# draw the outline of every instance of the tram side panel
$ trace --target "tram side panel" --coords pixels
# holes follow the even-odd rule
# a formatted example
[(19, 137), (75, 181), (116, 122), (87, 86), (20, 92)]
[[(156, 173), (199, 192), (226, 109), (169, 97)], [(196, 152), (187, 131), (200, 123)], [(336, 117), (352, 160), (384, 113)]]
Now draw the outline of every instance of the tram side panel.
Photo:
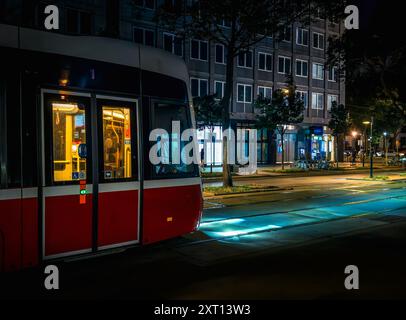
[[(199, 180), (192, 178), (178, 181), (174, 180), (172, 183), (167, 181), (159, 187), (145, 189), (144, 194), (144, 201), (143, 240), (144, 244), (156, 242), (180, 236), (194, 231), (199, 223), (201, 206), (201, 194)], [(181, 184), (194, 183), (194, 185), (165, 187), (165, 184)], [(158, 181), (157, 187), (161, 184)], [(149, 185), (146, 182), (146, 187)]]
[[(22, 227), (22, 198), (20, 160), (20, 151), (21, 147), (20, 142), (20, 107), (18, 91), (18, 72), (13, 71), (12, 66), (0, 65), (2, 72), (0, 76), (0, 179), (0, 269), (7, 271), (19, 269), (21, 265)], [(0, 52), (4, 52), (0, 47)]]
[(27, 190), (23, 190), (24, 197), (22, 200), (22, 243), (21, 248), (22, 252), (22, 256), (21, 267), (24, 268), (36, 266), (39, 262), (38, 257), (38, 236), (39, 238), (38, 229), (38, 203), (36, 194), (37, 190), (35, 189), (31, 189)]
[[(145, 174), (143, 208), (143, 243), (148, 244), (180, 236), (195, 231), (200, 219), (202, 206), (201, 181), (196, 163), (188, 164), (184, 163), (181, 155), (187, 143), (176, 138), (193, 126), (192, 116), (189, 108), (186, 83), (179, 81), (172, 81), (161, 86), (173, 93), (180, 92), (176, 100), (168, 101), (153, 99), (144, 101), (144, 108), (149, 105), (149, 112), (144, 114), (144, 140), (145, 144), (144, 157)], [(154, 165), (149, 157), (154, 145), (161, 149), (156, 153), (161, 157), (161, 163)], [(148, 139), (151, 132), (156, 129), (163, 130), (168, 133), (157, 141)], [(179, 126), (178, 130), (173, 127), (175, 121)], [(148, 88), (148, 82), (143, 85)]]
[(31, 68), (32, 64), (24, 53), (18, 51), (19, 61), (24, 62), (20, 64), (21, 80), (22, 118), (21, 116), (22, 150), (23, 153), (21, 158), (23, 179), (22, 182), (22, 241), (21, 254), (22, 256), (21, 267), (24, 268), (35, 266), (39, 264), (39, 239), (40, 235), (39, 216), (38, 217), (40, 201), (38, 198), (38, 186), (39, 182), (38, 173), (38, 145), (37, 136), (40, 113), (40, 105), (38, 99), (38, 85), (40, 74)]

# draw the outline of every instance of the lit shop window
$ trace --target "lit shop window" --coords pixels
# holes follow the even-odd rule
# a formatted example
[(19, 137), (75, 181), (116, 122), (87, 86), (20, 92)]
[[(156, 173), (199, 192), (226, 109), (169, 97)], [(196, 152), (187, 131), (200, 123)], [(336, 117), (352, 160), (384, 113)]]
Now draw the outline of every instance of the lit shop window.
[(86, 158), (85, 154), (86, 146), (86, 138), (85, 111), (84, 106), (76, 103), (53, 102), (52, 104), (53, 122), (53, 170), (55, 182), (62, 182), (86, 179)]
[(130, 108), (121, 108), (106, 106), (102, 106), (103, 116), (103, 165), (104, 179), (120, 179), (131, 178), (132, 174), (132, 156), (131, 143)]

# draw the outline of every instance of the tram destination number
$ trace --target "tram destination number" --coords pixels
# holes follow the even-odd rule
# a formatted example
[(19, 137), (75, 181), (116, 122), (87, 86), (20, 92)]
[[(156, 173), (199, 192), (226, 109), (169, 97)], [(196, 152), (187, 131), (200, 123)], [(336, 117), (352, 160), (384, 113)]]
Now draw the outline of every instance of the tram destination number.
[(154, 306), (154, 315), (173, 316), (179, 316), (186, 319), (188, 315), (210, 316), (217, 315), (231, 316), (234, 315), (247, 316), (251, 314), (251, 306), (249, 305), (217, 304), (219, 305), (214, 304), (210, 305), (206, 304), (200, 304), (196, 307), (192, 306), (170, 306), (162, 304), (159, 306)]

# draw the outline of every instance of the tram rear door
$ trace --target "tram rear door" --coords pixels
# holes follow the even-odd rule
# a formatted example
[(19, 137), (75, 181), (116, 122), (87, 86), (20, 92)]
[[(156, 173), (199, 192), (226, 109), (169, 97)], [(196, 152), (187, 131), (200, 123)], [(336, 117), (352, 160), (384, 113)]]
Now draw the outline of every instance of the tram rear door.
[(42, 90), (42, 123), (41, 128), (42, 150), (42, 250), (44, 259), (55, 258), (92, 252), (109, 248), (137, 243), (139, 236), (139, 195), (137, 141), (137, 101), (118, 97), (102, 96), (66, 91)]

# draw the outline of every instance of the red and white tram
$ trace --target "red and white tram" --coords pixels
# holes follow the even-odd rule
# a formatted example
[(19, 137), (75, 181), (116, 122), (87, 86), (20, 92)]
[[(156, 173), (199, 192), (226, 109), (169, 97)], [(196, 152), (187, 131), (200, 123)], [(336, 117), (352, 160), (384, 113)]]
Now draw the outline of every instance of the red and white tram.
[[(113, 248), (147, 244), (179, 236), (197, 230), (202, 211), (201, 181), (197, 164), (168, 164), (152, 165), (148, 157), (151, 144), (149, 134), (154, 128), (162, 128), (171, 133), (171, 121), (180, 121), (182, 130), (193, 127), (193, 113), (188, 92), (188, 71), (181, 59), (160, 50), (118, 40), (93, 37), (76, 37), (0, 24), (0, 264), (0, 269), (7, 271), (37, 265), (44, 261), (75, 255), (86, 255)], [(170, 142), (170, 148), (180, 148), (179, 143)]]

